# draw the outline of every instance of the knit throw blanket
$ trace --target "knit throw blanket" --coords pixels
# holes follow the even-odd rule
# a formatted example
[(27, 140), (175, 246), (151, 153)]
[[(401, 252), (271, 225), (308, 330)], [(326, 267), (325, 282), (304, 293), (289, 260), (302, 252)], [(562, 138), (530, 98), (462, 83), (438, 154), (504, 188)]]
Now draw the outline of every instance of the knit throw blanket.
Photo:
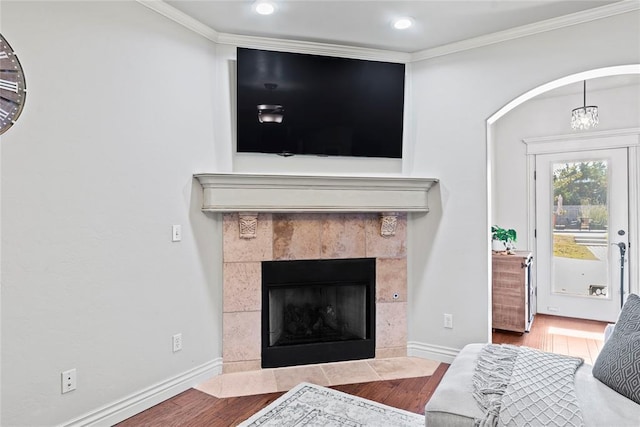
[(548, 353), (525, 347), (487, 344), (479, 354), (473, 378), (474, 398), (485, 414), (484, 418), (476, 420), (475, 425), (480, 427), (509, 426), (585, 426), (575, 393), (574, 378), (577, 368), (583, 363), (583, 359)]

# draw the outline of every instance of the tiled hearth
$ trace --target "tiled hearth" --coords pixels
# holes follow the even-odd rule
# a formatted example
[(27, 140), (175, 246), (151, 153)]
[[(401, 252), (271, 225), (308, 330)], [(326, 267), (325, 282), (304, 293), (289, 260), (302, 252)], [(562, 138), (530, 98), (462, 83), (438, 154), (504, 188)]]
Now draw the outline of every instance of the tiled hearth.
[(224, 255), (223, 282), (223, 373), (260, 370), (261, 344), (261, 262), (273, 260), (352, 258), (376, 257), (376, 359), (406, 356), (407, 332), (407, 316), (406, 213), (399, 213), (395, 235), (381, 236), (381, 215), (374, 213), (259, 213), (254, 238), (240, 238), (238, 213), (226, 213), (223, 218), (223, 249)]
[(308, 382), (324, 386), (331, 386), (376, 381), (428, 376), (432, 375), (440, 363), (436, 361), (412, 357), (400, 357), (396, 358), (351, 361), (250, 371), (230, 373), (216, 376), (196, 386), (196, 389), (219, 398), (241, 396), (288, 391), (301, 382)]

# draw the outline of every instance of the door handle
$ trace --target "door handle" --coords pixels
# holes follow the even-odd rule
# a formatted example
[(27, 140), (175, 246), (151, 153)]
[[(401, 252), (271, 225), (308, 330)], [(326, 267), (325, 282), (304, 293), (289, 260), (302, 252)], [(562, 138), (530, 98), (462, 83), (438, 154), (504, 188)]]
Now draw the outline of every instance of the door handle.
[(616, 243), (611, 243), (612, 246), (618, 246), (620, 250), (621, 255), (623, 258), (627, 248), (627, 247), (625, 242), (620, 242)]
[(620, 307), (624, 306), (624, 289), (625, 275), (624, 271), (625, 259), (625, 254), (627, 247), (626, 242), (619, 242), (615, 243), (611, 243), (612, 246), (618, 246), (620, 251)]

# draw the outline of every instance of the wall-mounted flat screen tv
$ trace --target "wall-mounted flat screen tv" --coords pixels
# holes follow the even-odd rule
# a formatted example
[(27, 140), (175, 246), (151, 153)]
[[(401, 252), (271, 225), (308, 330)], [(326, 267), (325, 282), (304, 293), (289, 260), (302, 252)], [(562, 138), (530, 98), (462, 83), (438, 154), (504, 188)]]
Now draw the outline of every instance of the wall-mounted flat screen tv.
[(402, 158), (405, 64), (324, 56), (238, 48), (237, 55), (237, 152), (270, 153), (285, 155), (304, 155)]

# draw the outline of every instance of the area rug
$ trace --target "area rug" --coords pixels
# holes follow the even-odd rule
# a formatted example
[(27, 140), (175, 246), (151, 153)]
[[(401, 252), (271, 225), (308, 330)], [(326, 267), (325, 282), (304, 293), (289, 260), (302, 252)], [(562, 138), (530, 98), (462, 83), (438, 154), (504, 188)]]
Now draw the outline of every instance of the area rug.
[(343, 426), (355, 427), (360, 426), (401, 427), (422, 427), (426, 424), (424, 416), (388, 406), (335, 390), (308, 383), (301, 383), (238, 426), (240, 427), (275, 426), (281, 427), (292, 426), (334, 427)]

